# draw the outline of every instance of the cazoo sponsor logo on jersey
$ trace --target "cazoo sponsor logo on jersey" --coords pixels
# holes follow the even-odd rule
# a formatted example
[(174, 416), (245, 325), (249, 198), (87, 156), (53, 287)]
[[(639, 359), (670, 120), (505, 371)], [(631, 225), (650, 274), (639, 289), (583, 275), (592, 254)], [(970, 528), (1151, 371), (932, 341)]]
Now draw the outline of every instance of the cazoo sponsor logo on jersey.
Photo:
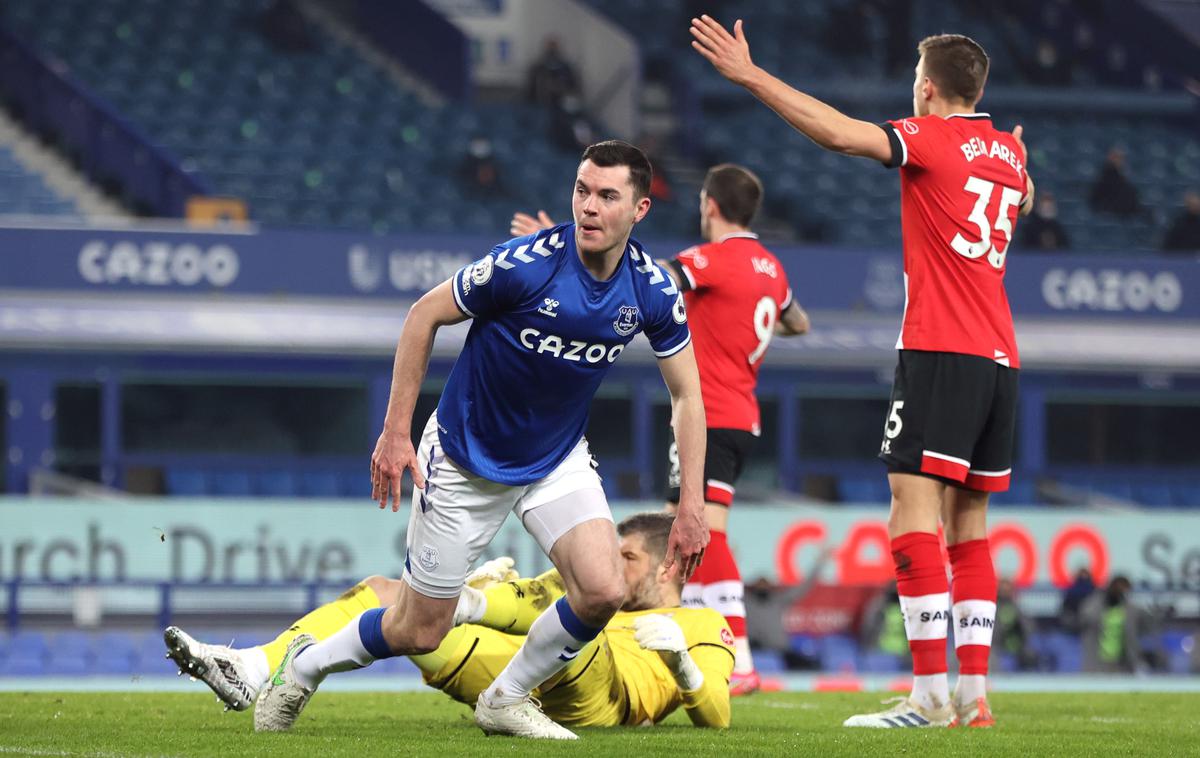
[(223, 288), (233, 283), (239, 272), (239, 259), (235, 250), (227, 245), (216, 245), (206, 248), (190, 243), (179, 244), (157, 241), (139, 243), (128, 241), (107, 242), (93, 239), (85, 244), (79, 254), (77, 266), (82, 279), (93, 284), (119, 284), (124, 283), (149, 286), (191, 286), (206, 285)]
[(1117, 312), (1128, 311), (1138, 312), (1153, 311), (1168, 313), (1179, 309), (1183, 299), (1183, 287), (1177, 275), (1170, 271), (1148, 272), (1140, 270), (1124, 271), (1116, 269), (1078, 269), (1052, 268), (1045, 273), (1042, 282), (1042, 293), (1047, 305), (1057, 310), (1076, 310)]
[(546, 353), (562, 360), (595, 364), (605, 361), (613, 363), (625, 348), (624, 344), (608, 345), (600, 343), (592, 344), (578, 340), (565, 340), (560, 336), (552, 334), (543, 334), (539, 329), (527, 328), (519, 332), (518, 339), (522, 346), (539, 354)]

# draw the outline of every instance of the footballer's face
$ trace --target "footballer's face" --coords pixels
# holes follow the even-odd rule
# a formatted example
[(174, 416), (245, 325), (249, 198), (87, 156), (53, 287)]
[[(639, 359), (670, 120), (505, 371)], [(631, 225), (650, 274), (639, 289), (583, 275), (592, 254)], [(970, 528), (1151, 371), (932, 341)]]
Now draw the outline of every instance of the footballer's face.
[(629, 166), (600, 167), (586, 159), (580, 164), (574, 189), (572, 204), (577, 249), (584, 254), (602, 254), (625, 244), (634, 224), (644, 218), (650, 207), (650, 199), (638, 195), (630, 180)]
[(661, 589), (660, 575), (666, 571), (661, 566), (661, 561), (646, 550), (643, 535), (636, 533), (631, 533), (621, 539), (620, 548), (625, 581), (627, 589), (625, 601), (622, 606), (623, 611), (637, 611), (664, 607)]

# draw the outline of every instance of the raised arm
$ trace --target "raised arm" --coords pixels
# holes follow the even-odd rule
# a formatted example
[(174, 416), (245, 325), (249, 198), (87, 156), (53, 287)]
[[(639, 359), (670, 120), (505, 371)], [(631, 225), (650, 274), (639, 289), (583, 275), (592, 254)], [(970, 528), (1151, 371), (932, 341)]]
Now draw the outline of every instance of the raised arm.
[(678, 450), (681, 478), (680, 499), (675, 521), (670, 534), (664, 565), (673, 572), (678, 571), (685, 579), (691, 576), (701, 559), (709, 540), (709, 535), (704, 513), (703, 488), (703, 467), (706, 443), (705, 417), (693, 346), (689, 343), (675, 354), (659, 360), (659, 367), (672, 399), (672, 423)]
[(1026, 193), (1019, 210), (1020, 215), (1025, 216), (1030, 214), (1034, 208), (1035, 186), (1031, 176), (1028, 170), (1029, 165), (1027, 149), (1023, 141), (1023, 125), (1017, 125), (1014, 129), (1012, 133), (1022, 152), (1022, 158), (1026, 176)]
[(887, 135), (878, 125), (849, 117), (832, 107), (793, 88), (753, 63), (741, 20), (736, 21), (732, 35), (717, 21), (706, 15), (691, 21), (692, 46), (730, 81), (743, 87), (773, 110), (793, 127), (824, 148), (845, 154), (866, 157), (885, 162), (891, 160), (892, 150)]
[(436, 332), (442, 326), (464, 321), (466, 317), (456, 304), (452, 292), (452, 282), (448, 280), (428, 292), (411, 307), (404, 323), (395, 356), (391, 389), (383, 428), (371, 459), (372, 496), (383, 509), (391, 496), (393, 512), (399, 511), (402, 475), (408, 469), (417, 488), (424, 488), (424, 477), (417, 464), (416, 454), (411, 438), (412, 415), (428, 363)]

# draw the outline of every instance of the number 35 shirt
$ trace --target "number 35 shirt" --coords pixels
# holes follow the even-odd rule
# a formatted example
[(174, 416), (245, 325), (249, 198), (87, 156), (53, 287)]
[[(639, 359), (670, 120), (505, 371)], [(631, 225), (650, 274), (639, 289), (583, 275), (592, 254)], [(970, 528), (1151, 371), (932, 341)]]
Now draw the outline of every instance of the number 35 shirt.
[(1025, 199), (1026, 175), (1023, 153), (1012, 135), (995, 129), (987, 113), (900, 119), (881, 124), (892, 145), (892, 160), (884, 165), (901, 168), (901, 208), (906, 305), (897, 349), (958, 353), (985, 357), (1005, 366), (1020, 368), (1011, 313), (1003, 283), (1006, 259), (1019, 209)]
[(760, 417), (755, 392), (758, 372), (780, 315), (792, 302), (792, 293), (785, 273), (777, 258), (758, 242), (757, 235), (748, 232), (733, 234), (680, 253), (670, 264), (679, 276), (689, 316), (700, 379), (707, 427), (748, 431), (757, 436), (760, 432)]

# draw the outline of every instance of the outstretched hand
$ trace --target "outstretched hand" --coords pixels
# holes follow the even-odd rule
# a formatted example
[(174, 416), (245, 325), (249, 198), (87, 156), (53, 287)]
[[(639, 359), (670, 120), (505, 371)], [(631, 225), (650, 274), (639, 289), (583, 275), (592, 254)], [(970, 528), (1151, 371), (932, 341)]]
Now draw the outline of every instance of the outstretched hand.
[(390, 496), (393, 512), (398, 512), (400, 505), (401, 487), (402, 477), (405, 470), (409, 471), (415, 486), (419, 489), (425, 489), (425, 480), (418, 464), (417, 455), (410, 438), (406, 435), (390, 434), (385, 430), (380, 436), (371, 459), (372, 498), (378, 501), (380, 509), (385, 508)]
[(1020, 148), (1022, 156), (1022, 161), (1027, 167), (1028, 163), (1028, 158), (1027, 149), (1023, 141), (1023, 126), (1018, 124), (1013, 130), (1012, 135)]
[(544, 229), (549, 229), (555, 225), (553, 221), (544, 210), (538, 210), (536, 218), (528, 214), (519, 211), (515, 213), (510, 223), (510, 233), (516, 236), (524, 236), (533, 234)]
[(743, 30), (743, 22), (740, 18), (734, 23), (732, 35), (719, 23), (707, 15), (691, 19), (692, 47), (710, 62), (720, 74), (736, 84), (743, 85), (748, 82), (756, 67), (750, 56), (749, 46)]

